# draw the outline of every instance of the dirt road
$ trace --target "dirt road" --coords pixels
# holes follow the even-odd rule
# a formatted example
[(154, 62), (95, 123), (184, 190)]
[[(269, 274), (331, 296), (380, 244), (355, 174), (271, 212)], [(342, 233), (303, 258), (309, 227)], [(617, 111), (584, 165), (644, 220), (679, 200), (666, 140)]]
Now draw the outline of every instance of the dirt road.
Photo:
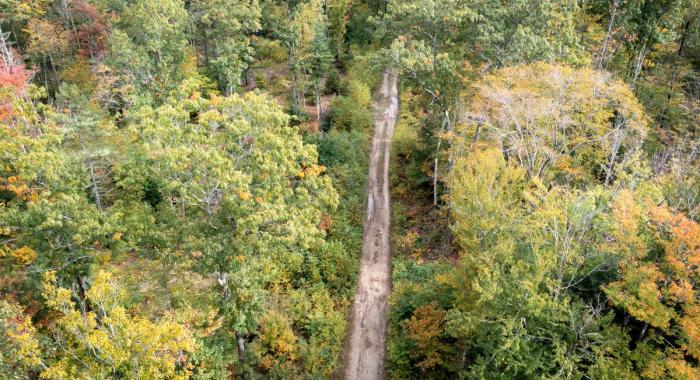
[(352, 310), (350, 330), (345, 351), (344, 375), (346, 380), (362, 380), (383, 379), (387, 322), (388, 298), (391, 286), (391, 258), (389, 246), (390, 236), (390, 203), (388, 174), (390, 158), (391, 142), (398, 111), (398, 95), (396, 75), (388, 71), (384, 73), (381, 86), (374, 98), (375, 118), (375, 130), (371, 145), (367, 191), (368, 195), (366, 215), (363, 231), (363, 246), (358, 286)]

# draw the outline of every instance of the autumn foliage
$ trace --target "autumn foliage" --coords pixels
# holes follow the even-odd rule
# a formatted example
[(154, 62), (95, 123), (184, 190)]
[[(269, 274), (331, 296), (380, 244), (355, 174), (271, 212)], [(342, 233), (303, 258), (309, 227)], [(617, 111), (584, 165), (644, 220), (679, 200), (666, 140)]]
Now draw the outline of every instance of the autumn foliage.
[(10, 87), (15, 94), (23, 94), (34, 72), (25, 68), (23, 64), (10, 64), (8, 65), (0, 65), (0, 87)]
[(636, 319), (643, 323), (645, 333), (648, 326), (658, 329), (660, 334), (672, 337), (674, 345), (663, 364), (668, 371), (685, 371), (699, 375), (698, 369), (674, 358), (674, 353), (700, 360), (700, 289), (697, 284), (700, 279), (700, 224), (664, 206), (656, 206), (648, 200), (642, 203), (635, 200), (631, 193), (623, 192), (618, 198), (614, 206), (617, 242), (621, 245), (615, 249), (624, 255), (620, 263), (622, 279), (608, 285), (605, 290), (613, 304), (622, 308)]
[(374, 119), (372, 91), (387, 68), (399, 77), (399, 104), (391, 155), (380, 157), (390, 173), (391, 210), (392, 278), (387, 312), (370, 326), (388, 319), (385, 363), (387, 379), (460, 379), (700, 379), (700, 0), (0, 0), (0, 379), (324, 379), (336, 377), (342, 365), (348, 310), (376, 298), (354, 296), (363, 239), (366, 211), (378, 204), (367, 197), (368, 149)]
[(23, 96), (26, 94), (27, 87), (31, 78), (34, 74), (33, 70), (26, 69), (24, 65), (10, 61), (0, 65), (0, 120), (7, 118), (13, 114), (13, 108), (11, 103), (12, 97)]

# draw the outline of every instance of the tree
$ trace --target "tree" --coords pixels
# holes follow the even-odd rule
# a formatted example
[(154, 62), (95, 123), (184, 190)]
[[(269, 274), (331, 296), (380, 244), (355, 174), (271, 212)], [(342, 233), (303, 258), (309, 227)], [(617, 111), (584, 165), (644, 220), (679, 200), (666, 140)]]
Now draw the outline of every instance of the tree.
[(406, 325), (411, 340), (415, 342), (417, 349), (414, 354), (419, 361), (416, 365), (425, 371), (445, 364), (443, 354), (447, 349), (444, 342), (440, 341), (440, 336), (444, 334), (444, 329), (445, 311), (437, 307), (436, 303), (432, 303), (418, 308)]
[(57, 124), (62, 126), (63, 135), (63, 148), (72, 152), (81, 159), (87, 173), (88, 187), (90, 198), (100, 212), (104, 212), (114, 198), (114, 187), (112, 183), (111, 169), (112, 161), (117, 154), (117, 148), (113, 146), (116, 133), (114, 126), (104, 112), (74, 85), (70, 84), (65, 84), (60, 87), (56, 97), (56, 104), (63, 112), (53, 114)]
[(354, 0), (332, 0), (327, 2), (327, 7), (329, 38), (329, 43), (332, 53), (336, 60), (336, 61), (343, 62), (345, 55), (345, 42), (348, 20), (350, 16), (350, 11)]
[[(16, 252), (20, 250), (35, 252), (19, 261), (21, 269), (14, 268), (10, 272), (14, 275), (31, 274), (35, 280), (38, 274), (50, 269), (55, 270), (62, 279), (67, 279), (84, 288), (85, 277), (89, 275), (91, 261), (119, 242), (112, 240), (114, 222), (108, 215), (100, 215), (95, 203), (89, 199), (85, 190), (89, 185), (88, 171), (81, 160), (63, 147), (63, 132), (59, 126), (52, 108), (35, 102), (29, 96), (12, 100), (16, 111), (13, 116), (0, 121), (0, 133), (3, 153), (0, 175), (0, 185), (3, 192), (3, 201), (0, 211), (1, 240), (3, 251)], [(30, 281), (36, 287), (36, 281)]]
[(193, 260), (194, 269), (215, 278), (219, 296), (217, 303), (226, 328), (219, 333), (233, 335), (238, 343), (239, 371), (247, 371), (246, 341), (256, 332), (263, 305), (280, 283), (292, 283), (303, 271), (304, 262), (322, 247), (324, 232), (318, 227), (322, 217), (337, 205), (337, 197), (328, 178), (322, 175), (324, 168), (318, 165), (315, 147), (304, 144), (295, 130), (288, 126), (288, 118), (275, 102), (263, 95), (251, 93), (241, 96), (202, 98), (197, 81), (188, 81), (170, 97), (167, 103), (157, 108), (145, 107), (133, 115), (133, 122), (128, 129), (134, 140), (125, 160), (115, 170), (118, 186), (132, 196), (130, 202), (144, 206), (149, 192), (157, 195), (151, 203), (158, 227), (168, 239), (155, 242), (153, 249), (164, 260)]
[(14, 302), (0, 299), (0, 375), (4, 378), (10, 380), (17, 380), (26, 378), (30, 371), (40, 368), (47, 368), (42, 360), (40, 346), (37, 337), (37, 332), (30, 319), (23, 311), (21, 306)]
[[(424, 108), (428, 111), (426, 131), (433, 161), (433, 204), (437, 205), (439, 197), (439, 177), (441, 149), (461, 117), (463, 102), (462, 92), (469, 88), (474, 70), (472, 66), (486, 63), (488, 69), (540, 60), (579, 63), (584, 61), (574, 28), (575, 15), (578, 10), (576, 2), (571, 0), (539, 1), (526, 0), (503, 3), (488, 1), (427, 0), (423, 1), (389, 1), (383, 17), (383, 38), (391, 42), (388, 61), (397, 68), (404, 78), (426, 95)], [(463, 46), (474, 46), (474, 49), (464, 49)], [(448, 171), (451, 159), (446, 159)]]
[(634, 43), (628, 46), (630, 50), (634, 52), (634, 60), (631, 59), (628, 68), (628, 75), (632, 88), (636, 86), (647, 56), (649, 52), (653, 49), (655, 44), (664, 40), (672, 36), (675, 31), (675, 24), (680, 21), (678, 16), (680, 12), (686, 5), (687, 1), (683, 0), (671, 0), (653, 1), (646, 0), (636, 3), (637, 7), (635, 14), (630, 21), (635, 28), (636, 39)]
[(194, 1), (190, 10), (197, 25), (201, 29), (204, 59), (204, 65), (207, 69), (211, 68), (224, 94), (229, 95), (238, 87), (243, 73), (247, 68), (253, 57), (253, 50), (250, 44), (250, 35), (260, 29), (260, 9), (258, 1), (222, 0), (215, 1)]
[(327, 8), (321, 0), (309, 0), (305, 1), (286, 2), (286, 13), (288, 18), (286, 23), (287, 31), (277, 31), (283, 36), (282, 40), (289, 50), (289, 67), (291, 71), (291, 108), (293, 113), (299, 115), (305, 115), (307, 87), (310, 75), (315, 71), (318, 78), (325, 77), (330, 58), (329, 53)]
[[(29, 43), (27, 49), (27, 53), (34, 57), (36, 61), (42, 62), (43, 74), (46, 78), (50, 78), (56, 87), (60, 84), (60, 80), (57, 69), (62, 62), (64, 57), (69, 50), (70, 37), (68, 32), (61, 26), (51, 22), (39, 19), (33, 19), (28, 22), (27, 30), (29, 37)], [(51, 76), (48, 74), (51, 69)]]
[(660, 1), (638, 0), (607, 0), (589, 2), (590, 12), (596, 14), (603, 14), (607, 21), (607, 27), (598, 58), (598, 68), (605, 68), (610, 57), (619, 52), (619, 47), (623, 47), (627, 55), (625, 73), (632, 87), (635, 88), (649, 53), (656, 48), (659, 43), (672, 40), (682, 19), (681, 14), (691, 5), (691, 1), (685, 0), (664, 0)]
[(146, 0), (127, 5), (119, 22), (110, 35), (109, 42), (110, 47), (104, 62), (114, 69), (123, 79), (125, 89), (121, 90), (127, 93), (126, 103), (138, 105), (147, 104), (154, 100), (158, 102), (163, 100), (182, 80), (191, 74), (187, 68), (188, 41), (186, 33), (188, 17), (183, 2), (171, 0), (164, 1)]
[(475, 10), (471, 26), (466, 32), (474, 38), (473, 43), (476, 48), (476, 58), (496, 67), (508, 66), (520, 63), (527, 63), (540, 60), (550, 62), (554, 61), (572, 64), (586, 63), (585, 55), (580, 46), (575, 27), (576, 18), (580, 11), (578, 2), (573, 0), (553, 0), (541, 1), (523, 0), (511, 1), (506, 4), (485, 0), (477, 0), (470, 3), (470, 7)]
[(48, 271), (45, 277), (44, 296), (56, 317), (53, 333), (59, 349), (56, 357), (41, 374), (42, 378), (51, 379), (74, 378), (84, 376), (95, 378), (122, 376), (130, 378), (162, 378), (187, 379), (190, 372), (186, 356), (196, 349), (196, 343), (187, 328), (166, 317), (156, 323), (145, 318), (132, 316), (123, 305), (125, 297), (124, 291), (114, 282), (110, 273), (101, 271), (96, 274), (83, 300), (76, 305), (72, 297), (80, 297), (68, 289), (57, 286), (55, 273)]
[(320, 124), (321, 110), (321, 95), (323, 80), (327, 77), (332, 63), (333, 57), (330, 51), (329, 41), (325, 29), (326, 25), (320, 23), (316, 25), (317, 29), (314, 34), (314, 38), (311, 44), (311, 56), (309, 64), (309, 70), (314, 89), (315, 95), (316, 121)]
[[(451, 190), (450, 202), (455, 221), (452, 228), (463, 248), (469, 251), (480, 251), (488, 248), (497, 242), (499, 237), (507, 227), (506, 221), (515, 219), (521, 190), (523, 190), (526, 173), (523, 168), (507, 163), (499, 150), (492, 148), (481, 149), (477, 147), (468, 154), (457, 159), (449, 178)], [(480, 215), (480, 218), (471, 218), (470, 215)]]
[(436, 51), (437, 44), (430, 46), (420, 40), (416, 41), (399, 38), (392, 43), (388, 53), (388, 63), (393, 67), (404, 77), (410, 78), (411, 83), (426, 97), (423, 106), (429, 111), (425, 131), (434, 146), (433, 184), (433, 204), (437, 207), (438, 201), (439, 165), (442, 145), (445, 135), (452, 132), (457, 121), (457, 110), (462, 106), (461, 91), (469, 81), (469, 65), (460, 65), (458, 61), (448, 53)]
[(460, 261), (454, 268), (436, 279), (452, 297), (445, 318), (445, 334), (455, 340), (459, 350), (452, 355), (452, 368), (465, 378), (530, 377), (577, 377), (589, 373), (588, 360), (595, 362), (613, 360), (604, 348), (624, 344), (624, 336), (615, 337), (604, 304), (594, 296), (585, 298), (575, 292), (576, 286), (593, 280), (592, 276), (611, 265), (611, 261), (593, 247), (602, 242), (598, 227), (604, 218), (604, 210), (600, 205), (600, 194), (593, 191), (574, 191), (552, 184), (549, 188), (537, 179), (528, 179), (527, 170), (514, 160), (506, 161), (496, 144), (472, 143), (468, 152), (460, 150), (449, 178), (450, 190), (450, 205), (454, 220), (452, 230), (460, 249)]
[(0, 121), (13, 115), (14, 111), (13, 100), (27, 96), (26, 91), (30, 80), (33, 75), (33, 71), (27, 69), (16, 57), (10, 45), (6, 34), (0, 28)]
[(646, 121), (643, 110), (628, 87), (608, 74), (588, 69), (581, 69), (545, 64), (533, 64), (503, 69), (483, 79), (477, 86), (478, 92), (473, 102), (473, 113), (468, 115), (475, 127), (472, 131), (475, 139), (484, 138), (497, 143), (506, 157), (517, 162), (526, 169), (529, 177), (555, 176), (570, 183), (592, 182), (599, 181), (607, 185), (611, 183), (617, 167), (626, 161), (639, 146), (646, 133)]
[[(700, 372), (692, 360), (697, 360), (700, 355), (700, 336), (697, 331), (700, 322), (698, 318), (697, 275), (700, 264), (700, 225), (680, 213), (676, 213), (664, 206), (655, 206), (649, 198), (645, 204), (638, 201), (635, 194), (623, 191), (617, 198), (613, 206), (614, 226), (614, 249), (620, 256), (620, 279), (607, 285), (604, 289), (612, 304), (620, 308), (642, 324), (637, 340), (651, 347), (659, 345), (664, 348), (660, 357), (644, 358), (643, 371), (659, 371), (655, 374), (674, 378), (696, 377)], [(668, 336), (670, 340), (656, 339), (662, 334)]]

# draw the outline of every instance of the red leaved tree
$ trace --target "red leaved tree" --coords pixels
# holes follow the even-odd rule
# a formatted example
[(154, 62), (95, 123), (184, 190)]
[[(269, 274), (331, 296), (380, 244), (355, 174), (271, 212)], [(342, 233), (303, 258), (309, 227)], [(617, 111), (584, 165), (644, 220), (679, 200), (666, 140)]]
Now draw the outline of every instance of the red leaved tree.
[[(0, 30), (0, 121), (12, 115), (12, 106), (8, 95), (24, 96), (26, 91), (27, 86), (34, 72), (26, 68), (21, 62), (17, 60), (10, 46), (5, 33)], [(9, 88), (9, 94), (6, 92)]]

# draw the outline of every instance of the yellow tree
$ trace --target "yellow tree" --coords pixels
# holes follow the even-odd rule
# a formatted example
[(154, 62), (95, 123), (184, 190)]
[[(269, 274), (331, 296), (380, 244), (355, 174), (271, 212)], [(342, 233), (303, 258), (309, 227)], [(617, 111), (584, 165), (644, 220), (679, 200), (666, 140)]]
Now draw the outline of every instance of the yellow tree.
[(486, 77), (477, 86), (478, 92), (472, 104), (473, 112), (467, 116), (476, 124), (476, 139), (484, 137), (498, 143), (504, 155), (524, 167), (529, 177), (540, 177), (549, 176), (562, 177), (573, 183), (601, 181), (608, 185), (614, 179), (617, 168), (637, 150), (645, 134), (646, 124), (643, 109), (627, 86), (607, 73), (585, 68), (579, 69), (542, 63), (504, 68)]
[(196, 349), (194, 338), (186, 327), (166, 317), (157, 322), (137, 316), (123, 306), (127, 294), (113, 280), (110, 272), (100, 271), (96, 275), (84, 301), (77, 304), (72, 300), (77, 298), (73, 291), (57, 286), (55, 273), (47, 272), (44, 285), (44, 296), (53, 314), (52, 318), (55, 322), (51, 329), (59, 348), (55, 356), (40, 376), (45, 379), (91, 379), (106, 378), (185, 379), (189, 376), (188, 354)]
[(700, 371), (693, 362), (700, 360), (700, 289), (697, 284), (700, 280), (700, 225), (683, 214), (675, 212), (664, 206), (656, 206), (647, 200), (645, 204), (637, 201), (631, 192), (624, 191), (616, 199), (613, 206), (613, 237), (612, 248), (621, 254), (620, 266), (621, 278), (603, 288), (612, 304), (624, 310), (643, 325), (638, 339), (642, 340), (651, 328), (650, 337), (640, 345), (642, 350), (653, 343), (654, 337), (663, 335), (662, 345), (666, 346), (661, 357), (646, 357), (642, 366), (644, 376), (659, 378), (666, 377), (683, 379), (688, 378), (698, 378)]
[(29, 371), (39, 368), (46, 368), (41, 358), (41, 352), (35, 328), (32, 324), (30, 318), (24, 314), (21, 306), (14, 302), (0, 298), (0, 378), (11, 380), (26, 379)]

